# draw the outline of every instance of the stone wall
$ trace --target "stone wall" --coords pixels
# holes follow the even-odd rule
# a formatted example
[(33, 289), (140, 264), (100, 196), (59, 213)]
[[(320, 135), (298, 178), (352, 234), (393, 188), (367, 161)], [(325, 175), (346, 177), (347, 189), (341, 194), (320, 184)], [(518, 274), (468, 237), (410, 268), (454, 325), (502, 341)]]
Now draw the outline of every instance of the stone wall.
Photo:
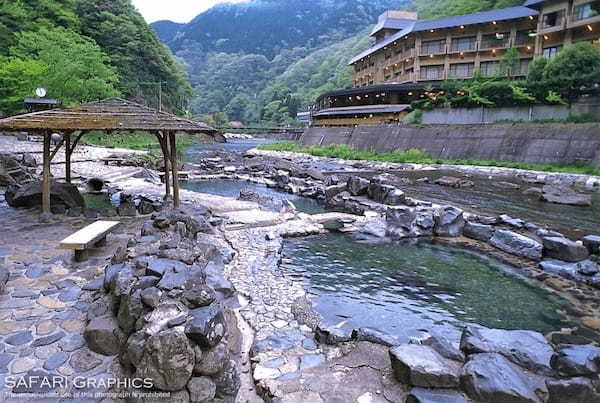
[(361, 150), (393, 151), (398, 150), (419, 149), (439, 158), (490, 159), (534, 163), (561, 163), (590, 162), (600, 167), (600, 123), (584, 124), (468, 125), (461, 126), (447, 125), (412, 126), (406, 125), (391, 125), (326, 128), (313, 127), (306, 130), (299, 141), (300, 145), (318, 145), (347, 144)]
[(109, 356), (118, 355), (125, 377), (148, 380), (155, 391), (171, 392), (170, 401), (197, 402), (211, 401), (234, 402), (240, 383), (236, 362), (232, 360), (237, 328), (226, 301), (234, 292), (231, 284), (222, 277), (222, 269), (232, 252), (214, 235), (219, 221), (214, 221), (208, 212), (196, 209), (191, 217), (190, 212), (172, 211), (156, 214), (143, 225), (140, 236), (131, 239), (126, 248), (119, 248), (106, 268), (103, 285), (106, 293), (90, 308), (84, 336), (89, 348), (96, 353)]

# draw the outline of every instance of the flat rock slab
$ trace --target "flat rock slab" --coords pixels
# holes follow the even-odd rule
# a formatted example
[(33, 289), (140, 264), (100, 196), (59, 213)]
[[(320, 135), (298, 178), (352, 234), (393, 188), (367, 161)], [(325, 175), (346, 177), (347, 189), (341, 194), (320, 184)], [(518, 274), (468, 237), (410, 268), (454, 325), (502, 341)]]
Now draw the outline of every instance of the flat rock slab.
[(485, 353), (499, 353), (514, 363), (537, 373), (544, 374), (551, 374), (550, 359), (555, 352), (542, 334), (534, 331), (492, 329), (483, 327), (467, 326), (464, 330), (462, 335), (460, 344), (461, 350), (468, 354)]
[(544, 378), (526, 372), (501, 355), (494, 353), (472, 354), (463, 369), (461, 383), (469, 397), (477, 401), (490, 402), (508, 402), (541, 403), (544, 401), (539, 397), (547, 394), (547, 389)]
[(413, 344), (405, 344), (391, 348), (389, 352), (395, 376), (397, 380), (405, 384), (416, 386), (436, 388), (453, 388), (459, 386), (461, 368), (460, 363), (446, 358), (441, 355), (432, 348), (428, 346)]
[(494, 233), (490, 240), (490, 243), (497, 248), (511, 254), (534, 260), (541, 260), (542, 254), (543, 246), (537, 241), (515, 232), (504, 230), (499, 230), (494, 232)]

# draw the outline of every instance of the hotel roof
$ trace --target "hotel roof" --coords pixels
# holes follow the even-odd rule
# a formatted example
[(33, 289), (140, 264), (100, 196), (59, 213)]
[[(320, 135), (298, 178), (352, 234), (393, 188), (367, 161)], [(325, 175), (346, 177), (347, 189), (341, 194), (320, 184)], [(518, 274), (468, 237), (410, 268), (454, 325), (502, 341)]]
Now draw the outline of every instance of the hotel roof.
[(524, 6), (513, 7), (493, 10), (458, 16), (447, 17), (433, 20), (417, 21), (409, 25), (408, 27), (385, 39), (353, 58), (349, 64), (353, 64), (362, 59), (386, 47), (390, 44), (398, 40), (411, 33), (425, 31), (433, 29), (440, 29), (456, 27), (463, 25), (470, 25), (523, 18), (538, 15), (538, 11), (532, 9)]

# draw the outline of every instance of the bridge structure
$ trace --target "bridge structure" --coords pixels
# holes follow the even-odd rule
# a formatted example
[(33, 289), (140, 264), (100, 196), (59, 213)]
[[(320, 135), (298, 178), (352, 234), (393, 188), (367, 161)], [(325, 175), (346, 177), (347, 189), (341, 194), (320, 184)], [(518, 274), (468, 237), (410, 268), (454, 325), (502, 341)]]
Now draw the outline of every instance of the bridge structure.
[(305, 128), (285, 127), (270, 127), (249, 126), (245, 127), (215, 127), (222, 134), (228, 133), (239, 134), (246, 134), (253, 137), (272, 138), (287, 140), (298, 141), (300, 137), (304, 132)]

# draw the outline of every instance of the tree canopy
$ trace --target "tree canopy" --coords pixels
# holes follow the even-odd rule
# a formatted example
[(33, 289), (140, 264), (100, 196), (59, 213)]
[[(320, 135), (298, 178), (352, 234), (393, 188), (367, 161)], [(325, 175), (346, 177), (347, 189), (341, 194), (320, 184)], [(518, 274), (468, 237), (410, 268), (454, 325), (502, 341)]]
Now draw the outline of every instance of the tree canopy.
[(116, 95), (120, 95), (156, 107), (158, 89), (157, 82), (163, 82), (163, 103), (167, 109), (183, 112), (193, 94), (184, 71), (131, 4), (131, 0), (13, 0), (0, 2), (0, 98), (0, 115), (14, 114), (23, 110), (23, 98), (34, 95), (33, 91), (38, 85), (48, 89), (48, 96), (57, 98), (65, 105)]

